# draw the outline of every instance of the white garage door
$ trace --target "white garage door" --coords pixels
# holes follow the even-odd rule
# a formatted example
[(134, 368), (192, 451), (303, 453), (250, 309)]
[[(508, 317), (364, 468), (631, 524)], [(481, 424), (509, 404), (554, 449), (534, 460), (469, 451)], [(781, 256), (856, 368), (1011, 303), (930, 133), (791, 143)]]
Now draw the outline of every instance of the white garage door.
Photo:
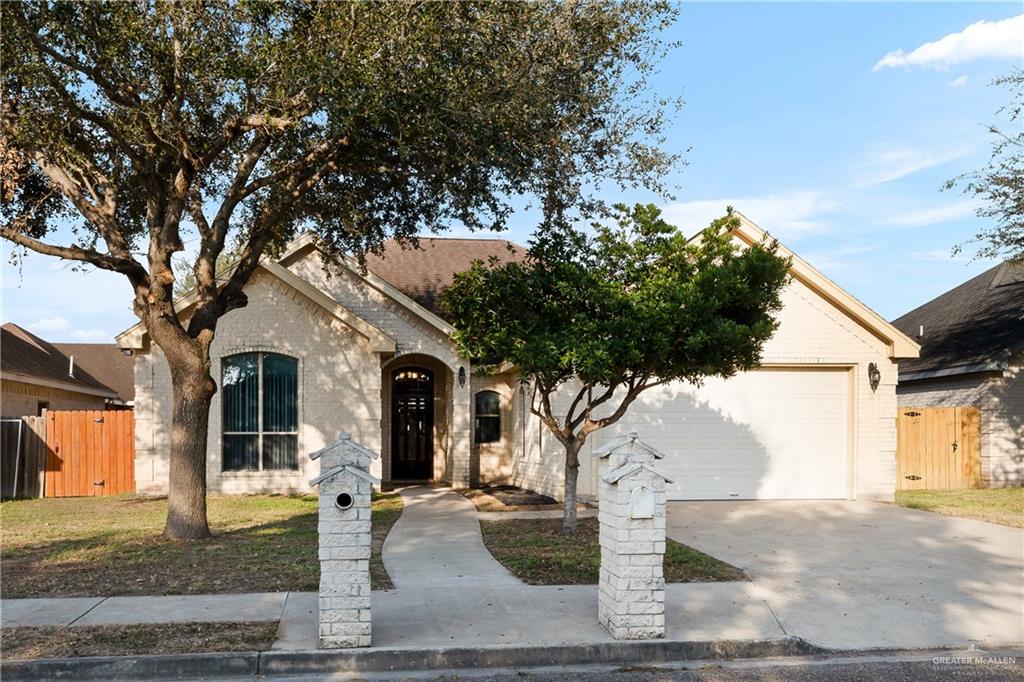
[(616, 432), (635, 432), (668, 455), (658, 465), (674, 481), (669, 487), (669, 499), (832, 499), (848, 497), (849, 409), (849, 372), (845, 370), (805, 369), (754, 371), (725, 380), (709, 381), (698, 390), (685, 385), (669, 385), (648, 391), (636, 402)]

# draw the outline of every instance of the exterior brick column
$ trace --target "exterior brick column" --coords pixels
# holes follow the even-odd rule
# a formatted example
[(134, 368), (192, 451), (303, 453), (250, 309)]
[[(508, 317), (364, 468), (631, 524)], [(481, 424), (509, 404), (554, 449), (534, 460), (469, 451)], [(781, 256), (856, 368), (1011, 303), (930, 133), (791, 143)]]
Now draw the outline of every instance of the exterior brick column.
[(614, 441), (594, 453), (605, 461), (599, 481), (599, 533), (601, 552), (598, 613), (601, 624), (617, 639), (652, 639), (665, 637), (665, 585), (663, 566), (666, 541), (666, 483), (670, 481), (652, 466), (660, 453), (637, 440), (636, 433), (626, 438)]
[(371, 592), (369, 562), (371, 550), (371, 503), (372, 487), (380, 482), (369, 474), (370, 463), (380, 455), (355, 443), (347, 433), (342, 433), (338, 441), (311, 455), (312, 459), (320, 458), (321, 474), (309, 483), (319, 487), (319, 521), (318, 528), (320, 571), (319, 602), (319, 640), (321, 648), (364, 647), (371, 645)]

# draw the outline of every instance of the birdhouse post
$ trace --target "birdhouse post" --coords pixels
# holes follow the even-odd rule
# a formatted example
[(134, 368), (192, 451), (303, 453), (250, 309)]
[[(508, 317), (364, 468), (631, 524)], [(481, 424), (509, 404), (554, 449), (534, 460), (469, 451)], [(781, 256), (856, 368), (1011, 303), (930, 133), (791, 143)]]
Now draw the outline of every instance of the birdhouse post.
[(319, 600), (319, 640), (321, 648), (364, 647), (371, 645), (371, 592), (369, 562), (371, 551), (371, 499), (373, 485), (380, 482), (369, 474), (369, 464), (378, 454), (354, 442), (349, 434), (342, 433), (336, 442), (309, 456), (320, 460), (321, 474), (310, 482), (312, 486), (319, 486), (319, 521), (318, 526), (320, 573)]
[(635, 433), (610, 443), (594, 452), (603, 462), (599, 484), (599, 534), (601, 551), (598, 620), (617, 639), (652, 639), (665, 637), (665, 585), (663, 564), (666, 542), (666, 484), (671, 482), (653, 466), (664, 455), (640, 440)]

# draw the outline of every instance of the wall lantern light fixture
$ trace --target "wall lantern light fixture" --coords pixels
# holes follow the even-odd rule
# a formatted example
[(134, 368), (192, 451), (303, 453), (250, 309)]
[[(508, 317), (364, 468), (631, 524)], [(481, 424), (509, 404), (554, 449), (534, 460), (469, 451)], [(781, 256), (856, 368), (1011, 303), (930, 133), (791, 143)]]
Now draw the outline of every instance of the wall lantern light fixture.
[(460, 387), (465, 387), (467, 378), (465, 367), (460, 367), (458, 371), (458, 382)]
[(876, 391), (880, 383), (881, 377), (880, 371), (876, 363), (873, 362), (868, 364), (868, 378), (870, 387), (873, 392)]

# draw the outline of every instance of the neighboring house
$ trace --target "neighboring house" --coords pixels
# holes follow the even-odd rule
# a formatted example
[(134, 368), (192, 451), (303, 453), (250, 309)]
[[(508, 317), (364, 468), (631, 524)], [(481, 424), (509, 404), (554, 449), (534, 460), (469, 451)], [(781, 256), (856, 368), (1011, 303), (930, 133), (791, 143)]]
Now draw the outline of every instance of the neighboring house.
[[(211, 409), (207, 467), (212, 492), (307, 491), (318, 466), (306, 456), (345, 433), (383, 454), (374, 471), (385, 482), (435, 480), (461, 487), (495, 483), (512, 483), (559, 497), (562, 491), (563, 450), (529, 410), (530, 391), (511, 370), (488, 376), (476, 376), (469, 360), (459, 356), (437, 303), (441, 291), (476, 258), (522, 259), (523, 249), (506, 241), (423, 238), (418, 252), (388, 242), (381, 257), (369, 257), (365, 274), (351, 259), (325, 275), (314, 238), (307, 235), (295, 241), (277, 261), (264, 260), (245, 289), (250, 304), (223, 317), (211, 350), (218, 387)], [(621, 423), (593, 435), (581, 455), (580, 494), (596, 495), (596, 471), (589, 452), (622, 432), (635, 431), (669, 456), (659, 465), (672, 480), (672, 499), (893, 498), (895, 487), (897, 358), (917, 357), (918, 345), (799, 258), (793, 257), (792, 282), (784, 289), (780, 328), (764, 349), (763, 368), (726, 380), (708, 380), (700, 389), (681, 383), (650, 390), (637, 400)], [(136, 481), (139, 492), (166, 492), (171, 418), (171, 382), (165, 360), (140, 323), (118, 336), (118, 344), (136, 352)], [(745, 218), (735, 237), (750, 245), (766, 235)], [(185, 296), (177, 309), (187, 319), (194, 299)]]
[(0, 397), (0, 412), (5, 416), (39, 415), (44, 410), (102, 410), (129, 405), (134, 394), (133, 378), (133, 358), (126, 357), (115, 344), (52, 344), (13, 323), (7, 323), (0, 328), (0, 379), (2, 386)]
[(893, 324), (922, 345), (920, 357), (900, 362), (897, 392), (900, 407), (972, 406), (981, 411), (981, 479), (984, 486), (1024, 485), (1024, 265), (1007, 262), (996, 266), (895, 320)]

